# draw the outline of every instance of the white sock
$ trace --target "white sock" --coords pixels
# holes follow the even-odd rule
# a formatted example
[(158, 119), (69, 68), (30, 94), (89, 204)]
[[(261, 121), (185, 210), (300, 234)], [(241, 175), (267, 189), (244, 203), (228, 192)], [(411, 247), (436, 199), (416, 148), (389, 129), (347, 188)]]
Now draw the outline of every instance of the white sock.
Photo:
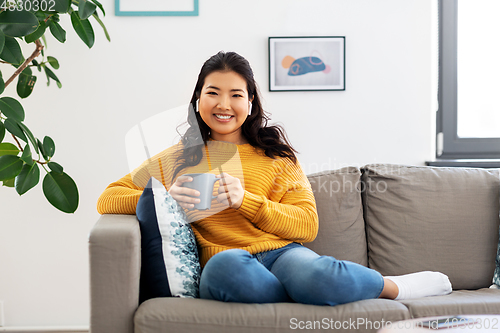
[(399, 290), (399, 293), (395, 300), (409, 299), (431, 296), (436, 296), (448, 294), (452, 292), (452, 287), (448, 277), (444, 274), (438, 272), (426, 271), (398, 276), (386, 276), (386, 278), (394, 282), (397, 286)]

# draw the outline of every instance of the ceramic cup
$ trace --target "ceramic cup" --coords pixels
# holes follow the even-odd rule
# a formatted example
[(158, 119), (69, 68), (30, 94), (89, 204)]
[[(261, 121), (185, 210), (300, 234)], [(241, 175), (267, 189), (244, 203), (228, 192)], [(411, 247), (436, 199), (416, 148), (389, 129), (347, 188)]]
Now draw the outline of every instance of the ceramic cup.
[(214, 184), (219, 180), (214, 174), (194, 173), (189, 174), (185, 174), (184, 176), (192, 177), (193, 180), (190, 182), (184, 182), (181, 186), (197, 190), (200, 194), (200, 196), (194, 198), (199, 198), (200, 202), (195, 204), (194, 209), (201, 210), (207, 210), (211, 208), (211, 200), (218, 198), (215, 196), (213, 196), (213, 192)]

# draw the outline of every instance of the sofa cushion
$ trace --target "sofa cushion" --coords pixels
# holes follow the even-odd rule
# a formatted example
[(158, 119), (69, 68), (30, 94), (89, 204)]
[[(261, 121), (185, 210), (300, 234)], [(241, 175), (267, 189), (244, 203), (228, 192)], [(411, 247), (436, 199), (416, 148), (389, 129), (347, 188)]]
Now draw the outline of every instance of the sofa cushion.
[(286, 303), (250, 304), (224, 302), (202, 299), (155, 298), (143, 303), (138, 309), (134, 318), (135, 333), (173, 332), (177, 333), (208, 332), (219, 333), (271, 333), (300, 331), (331, 332), (335, 331), (356, 332), (376, 332), (389, 321), (393, 322), (410, 318), (407, 307), (396, 301), (381, 299), (364, 300), (335, 306), (322, 306)]
[(198, 297), (200, 266), (195, 238), (184, 211), (168, 193), (162, 183), (151, 177), (137, 204), (136, 215), (141, 229), (141, 266), (140, 289), (140, 302), (156, 297), (169, 297), (173, 296), (186, 297)]
[(369, 165), (363, 168), (363, 179), (366, 186), (363, 192), (363, 198), (367, 235), (369, 266), (384, 275), (397, 275), (426, 270), (439, 271), (448, 275), (454, 289), (478, 289), (490, 286), (493, 275), (498, 238), (499, 216), (499, 175), (498, 170), (463, 168), (450, 168), (386, 165)]
[(442, 296), (427, 297), (416, 299), (405, 300), (399, 301), (409, 308), (411, 316), (415, 318), (435, 316), (477, 314), (500, 314), (500, 290), (485, 288), (477, 290), (463, 290), (455, 291), (450, 294)]
[(304, 245), (321, 255), (329, 255), (341, 260), (349, 260), (367, 266), (367, 254), (365, 230), (361, 200), (361, 173), (358, 168), (347, 167), (338, 170), (316, 173), (308, 176), (315, 197), (319, 219), (319, 230), (317, 238), (312, 242)]

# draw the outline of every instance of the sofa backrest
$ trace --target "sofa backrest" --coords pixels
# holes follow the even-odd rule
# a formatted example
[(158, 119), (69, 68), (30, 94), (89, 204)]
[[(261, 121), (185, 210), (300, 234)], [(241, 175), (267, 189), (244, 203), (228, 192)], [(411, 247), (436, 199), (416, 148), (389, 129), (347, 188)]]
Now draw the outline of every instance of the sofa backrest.
[(312, 174), (308, 176), (315, 197), (319, 219), (319, 232), (314, 242), (303, 244), (321, 255), (329, 255), (341, 260), (349, 260), (367, 266), (368, 262), (366, 241), (365, 224), (363, 218), (361, 195), (362, 186), (360, 169), (353, 167), (348, 167), (337, 170), (328, 171)]
[(397, 275), (426, 270), (439, 271), (449, 276), (454, 289), (476, 289), (490, 286), (493, 276), (499, 231), (499, 169), (451, 168), (389, 165), (369, 165), (362, 168), (362, 177), (365, 188), (362, 192), (367, 236), (369, 266), (384, 275)]
[(338, 259), (356, 262), (374, 269), (386, 276), (398, 275), (427, 270), (443, 272), (449, 276), (454, 289), (475, 289), (488, 287), (491, 283), (495, 266), (495, 258), (499, 235), (499, 195), (500, 182), (498, 169), (453, 168), (408, 166), (385, 164), (372, 164), (359, 168), (351, 167), (308, 175), (315, 196), (319, 218), (319, 230), (317, 238), (313, 242), (304, 244), (321, 255), (329, 255)]

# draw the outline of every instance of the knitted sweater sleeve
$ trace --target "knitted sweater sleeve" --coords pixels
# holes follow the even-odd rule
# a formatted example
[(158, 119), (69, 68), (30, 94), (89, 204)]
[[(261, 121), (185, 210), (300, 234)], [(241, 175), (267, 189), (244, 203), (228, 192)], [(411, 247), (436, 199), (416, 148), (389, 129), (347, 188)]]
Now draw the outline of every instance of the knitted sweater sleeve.
[(115, 182), (111, 183), (100, 196), (97, 203), (97, 211), (101, 214), (135, 214), (137, 204), (142, 193), (150, 178), (153, 177), (162, 182), (168, 190), (168, 187), (165, 180), (172, 174), (164, 174), (164, 170), (171, 170), (171, 155), (177, 151), (176, 145), (168, 149), (161, 152), (145, 162), (135, 170)]
[(290, 161), (281, 164), (275, 178), (272, 192), (276, 195), (271, 199), (263, 195), (257, 195), (246, 191), (241, 207), (237, 209), (248, 219), (260, 229), (278, 236), (284, 239), (300, 242), (310, 242), (314, 240), (318, 231), (318, 218), (314, 196), (309, 181), (298, 163), (294, 164)]
[(160, 161), (159, 157), (154, 157), (151, 161), (146, 161), (139, 167), (131, 173), (112, 183), (108, 186), (98, 199), (97, 206), (98, 213), (103, 214), (136, 214), (136, 207), (140, 197), (151, 176), (161, 180), (161, 178), (157, 175), (156, 168), (151, 167), (157, 164), (153, 161)]
[(133, 183), (131, 174), (128, 174), (119, 180), (110, 184), (100, 196), (97, 203), (97, 210), (99, 214), (135, 214), (137, 203), (144, 189)]

